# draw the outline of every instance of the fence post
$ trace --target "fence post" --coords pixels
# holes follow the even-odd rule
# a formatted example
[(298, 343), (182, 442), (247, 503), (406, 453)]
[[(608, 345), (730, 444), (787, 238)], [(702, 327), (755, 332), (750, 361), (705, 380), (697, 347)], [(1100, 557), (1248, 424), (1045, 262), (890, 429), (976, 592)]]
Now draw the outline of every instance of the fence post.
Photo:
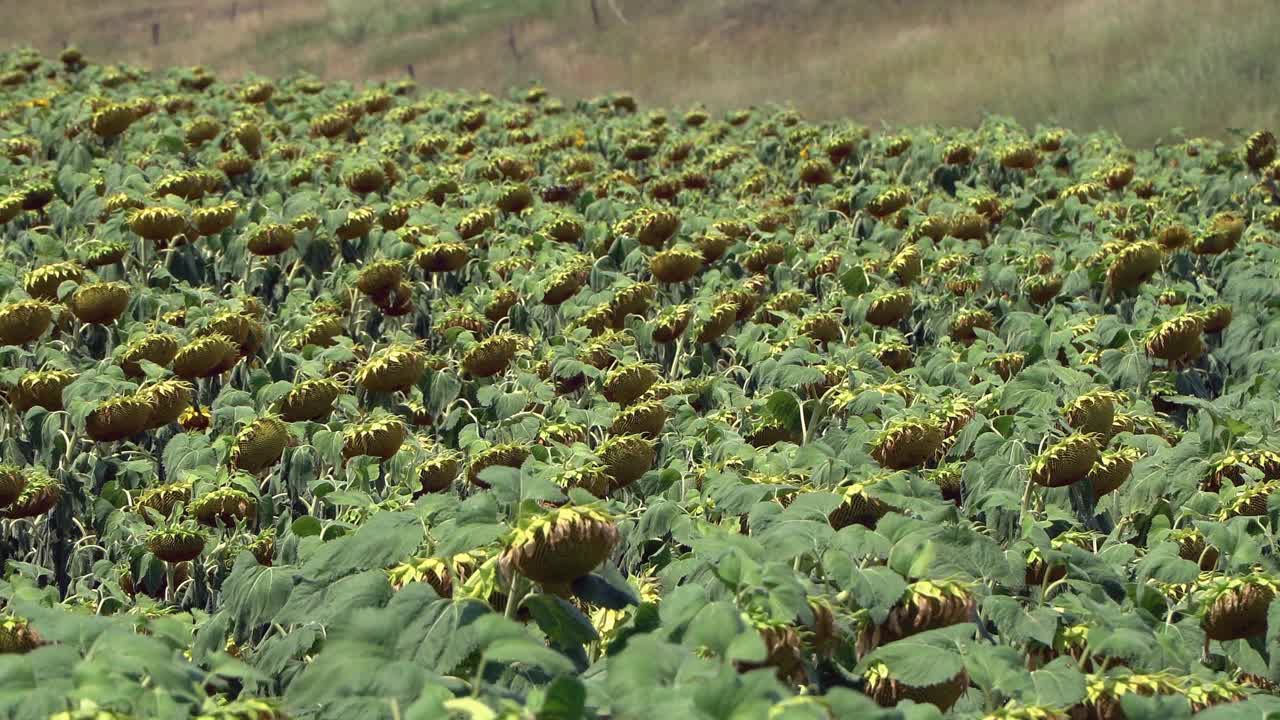
[(508, 26), (508, 46), (517, 64), (521, 61), (521, 56), (517, 46), (514, 24)]

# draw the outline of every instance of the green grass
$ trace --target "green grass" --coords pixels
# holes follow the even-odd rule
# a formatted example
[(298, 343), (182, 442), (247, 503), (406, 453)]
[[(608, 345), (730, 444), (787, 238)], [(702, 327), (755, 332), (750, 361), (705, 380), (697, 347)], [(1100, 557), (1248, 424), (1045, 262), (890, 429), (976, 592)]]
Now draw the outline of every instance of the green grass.
[[(1275, 123), (1274, 96), (1279, 78), (1272, 59), (1280, 55), (1280, 17), (1268, 0), (1132, 0), (1122, 3), (1111, 0), (968, 0), (962, 7), (940, 0), (905, 3), (803, 0), (616, 0), (619, 17), (608, 0), (599, 0), (604, 29), (595, 27), (587, 0), (441, 0), (407, 3), (396, 0), (273, 0), (262, 18), (250, 11), (239, 25), (216, 19), (223, 11), (210, 4), (213, 21), (154, 9), (165, 30), (161, 48), (150, 48), (148, 23), (111, 24), (112, 14), (133, 17), (142, 0), (116, 0), (88, 10), (72, 4), (50, 24), (20, 13), (0, 39), (57, 48), (67, 36), (97, 55), (147, 64), (202, 63), (237, 74), (249, 71), (272, 74), (301, 69), (329, 77), (356, 80), (401, 74), (412, 63), (420, 83), (499, 92), (534, 79), (572, 99), (626, 88), (648, 105), (704, 106), (717, 110), (767, 102), (791, 103), (813, 118), (853, 118), (866, 123), (973, 125), (986, 113), (1009, 115), (1028, 125), (1056, 123), (1081, 130), (1109, 128), (1134, 143), (1149, 144), (1173, 126), (1187, 133), (1222, 136), (1232, 128), (1265, 127)], [(508, 49), (509, 32), (514, 34), (520, 59)]]
[[(321, 70), (303, 59), (304, 52), (308, 47), (329, 41), (331, 30), (329, 25), (324, 19), (315, 19), (287, 26), (287, 31), (263, 34), (248, 50), (250, 62), (255, 66), (269, 68), (272, 73), (305, 72), (316, 73)], [(231, 51), (237, 53), (244, 52), (244, 48), (236, 48)]]
[(567, 6), (565, 0), (441, 0), (434, 2), (405, 3), (398, 0), (328, 0), (330, 26), (335, 38), (352, 46), (373, 41), (394, 40), (399, 36), (433, 30), (446, 29), (457, 35), (467, 32), (484, 32), (511, 20), (532, 17), (547, 17)]

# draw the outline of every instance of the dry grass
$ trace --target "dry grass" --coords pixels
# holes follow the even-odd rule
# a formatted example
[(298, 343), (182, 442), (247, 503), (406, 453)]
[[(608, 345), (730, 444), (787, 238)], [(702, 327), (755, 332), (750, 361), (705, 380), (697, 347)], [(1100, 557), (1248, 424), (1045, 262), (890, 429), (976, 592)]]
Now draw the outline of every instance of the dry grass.
[[(792, 103), (814, 117), (852, 117), (865, 122), (975, 124), (985, 112), (1011, 115), (1028, 124), (1053, 122), (1080, 129), (1111, 128), (1133, 142), (1150, 143), (1169, 128), (1182, 127), (1190, 134), (1222, 134), (1231, 128), (1274, 124), (1275, 55), (1280, 49), (1280, 17), (1269, 0), (941, 0), (932, 2), (785, 0), (616, 0), (625, 23), (600, 0), (604, 29), (595, 28), (587, 0), (512, 0), (494, 5), (443, 0), (396, 3), (395, 32), (382, 28), (358, 44), (346, 44), (332, 30), (361, 2), (286, 0), (171, 1), (113, 0), (92, 4), (62, 0), (41, 4), (39, 16), (21, 10), (35, 4), (5, 0), (0, 7), (17, 20), (0, 33), (10, 44), (22, 41), (50, 51), (70, 39), (100, 58), (152, 65), (203, 63), (227, 73), (307, 71), (328, 77), (351, 79), (403, 74), (411, 62), (421, 83), (498, 91), (537, 79), (564, 97), (589, 96), (625, 88), (647, 103), (719, 109), (766, 102)], [(151, 46), (151, 22), (161, 23), (161, 45)]]

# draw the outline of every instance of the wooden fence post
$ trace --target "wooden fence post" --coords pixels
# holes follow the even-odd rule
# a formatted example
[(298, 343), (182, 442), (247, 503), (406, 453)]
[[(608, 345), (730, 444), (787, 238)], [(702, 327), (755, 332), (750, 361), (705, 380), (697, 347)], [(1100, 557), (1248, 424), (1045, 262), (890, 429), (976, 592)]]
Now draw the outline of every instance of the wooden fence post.
[(517, 46), (514, 24), (508, 26), (508, 46), (517, 64), (521, 61), (521, 56)]

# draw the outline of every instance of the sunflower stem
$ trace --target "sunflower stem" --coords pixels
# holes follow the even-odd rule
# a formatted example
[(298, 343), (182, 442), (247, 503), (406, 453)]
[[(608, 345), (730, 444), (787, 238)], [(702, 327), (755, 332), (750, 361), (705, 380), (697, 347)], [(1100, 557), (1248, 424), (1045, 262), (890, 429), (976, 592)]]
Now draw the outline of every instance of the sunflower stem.
[(166, 585), (165, 590), (165, 601), (172, 603), (176, 595), (176, 573), (173, 563), (167, 562), (165, 564)]
[(799, 404), (799, 415), (801, 427), (801, 446), (807, 445), (808, 430), (805, 418), (804, 408), (806, 403), (802, 401)]
[(514, 619), (518, 610), (519, 606), (524, 600), (525, 586), (525, 581), (522, 575), (514, 574), (504, 611), (504, 616), (509, 619)]
[(1034, 483), (1028, 478), (1026, 483), (1026, 487), (1021, 500), (1019, 515), (1019, 530), (1022, 526), (1025, 518), (1028, 512), (1034, 489)]

